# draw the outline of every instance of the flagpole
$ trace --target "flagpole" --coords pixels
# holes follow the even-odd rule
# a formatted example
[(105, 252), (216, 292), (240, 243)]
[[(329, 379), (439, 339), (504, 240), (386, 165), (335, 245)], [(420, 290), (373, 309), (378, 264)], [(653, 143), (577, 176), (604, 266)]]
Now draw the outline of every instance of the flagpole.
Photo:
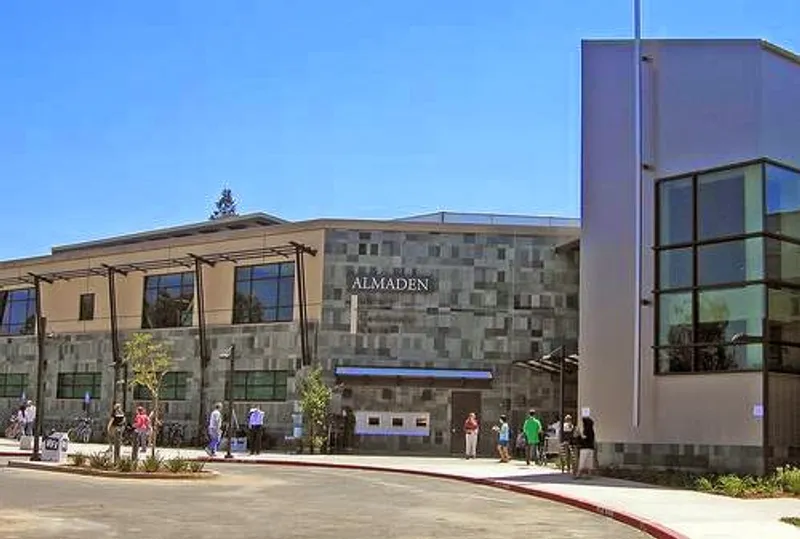
[(642, 11), (641, 0), (633, 0), (634, 32), (634, 39), (633, 43), (634, 55), (634, 135), (635, 155), (634, 159), (635, 173), (635, 209), (634, 213), (635, 227), (635, 242), (634, 279), (635, 283), (634, 306), (635, 319), (634, 326), (634, 355), (633, 372), (634, 384), (632, 424), (635, 429), (640, 426), (641, 404), (641, 369), (642, 365), (641, 348), (641, 331), (642, 319), (641, 302), (642, 280), (642, 240), (643, 236), (642, 225), (642, 184), (643, 180), (642, 105)]

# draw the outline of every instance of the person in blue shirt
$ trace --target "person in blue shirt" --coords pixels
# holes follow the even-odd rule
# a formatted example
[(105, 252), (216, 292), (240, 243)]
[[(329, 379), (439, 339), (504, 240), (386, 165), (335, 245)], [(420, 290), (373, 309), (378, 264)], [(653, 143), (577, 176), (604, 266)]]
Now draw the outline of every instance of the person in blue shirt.
[(509, 462), (510, 458), (508, 447), (509, 446), (510, 432), (510, 427), (509, 427), (506, 415), (501, 415), (499, 419), (499, 424), (493, 427), (493, 431), (497, 433), (498, 438), (497, 447), (500, 458), (500, 462), (503, 463)]

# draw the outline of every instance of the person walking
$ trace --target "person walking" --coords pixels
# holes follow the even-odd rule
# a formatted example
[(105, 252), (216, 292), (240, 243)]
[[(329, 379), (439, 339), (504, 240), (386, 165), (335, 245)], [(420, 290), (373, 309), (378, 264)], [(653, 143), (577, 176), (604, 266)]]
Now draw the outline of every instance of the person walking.
[(540, 463), (539, 449), (542, 426), (540, 421), (536, 416), (536, 411), (532, 408), (523, 425), (523, 430), (526, 441), (526, 464), (530, 466), (532, 458), (536, 464)]
[(595, 436), (594, 421), (588, 417), (581, 418), (582, 423), (580, 435), (577, 437), (578, 457), (578, 465), (575, 474), (575, 478), (580, 478), (586, 475), (591, 475), (594, 469), (596, 441)]
[(113, 451), (113, 461), (115, 464), (119, 462), (123, 435), (125, 428), (125, 415), (120, 403), (115, 403), (107, 426), (107, 430), (110, 446), (108, 451)]
[(34, 427), (36, 419), (37, 408), (31, 400), (28, 400), (24, 411), (23, 418), (24, 422), (23, 427), (23, 431), (26, 436), (34, 436)]
[(209, 417), (208, 430), (209, 443), (205, 450), (209, 456), (214, 457), (218, 450), (221, 442), (222, 428), (222, 403), (217, 402), (214, 406), (214, 408)]
[(492, 428), (493, 431), (497, 433), (498, 440), (497, 443), (497, 448), (501, 463), (507, 463), (510, 459), (508, 448), (510, 436), (510, 428), (508, 424), (506, 415), (501, 415), (499, 419), (499, 423)]
[(563, 424), (563, 433), (561, 430), (559, 425), (561, 460), (561, 468), (562, 474), (566, 469), (573, 470), (573, 462), (574, 458), (573, 451), (573, 436), (575, 428), (572, 417), (572, 416), (568, 414), (564, 417)]
[(255, 403), (251, 408), (248, 414), (248, 428), (250, 452), (251, 455), (257, 455), (261, 452), (263, 429), (265, 418), (265, 414)]
[(476, 458), (479, 424), (475, 412), (470, 412), (464, 424), (465, 438), (465, 448), (466, 459), (472, 459)]
[(146, 453), (151, 429), (151, 420), (144, 407), (140, 406), (136, 410), (136, 414), (133, 421), (134, 434), (132, 448), (132, 460), (137, 461), (139, 453)]

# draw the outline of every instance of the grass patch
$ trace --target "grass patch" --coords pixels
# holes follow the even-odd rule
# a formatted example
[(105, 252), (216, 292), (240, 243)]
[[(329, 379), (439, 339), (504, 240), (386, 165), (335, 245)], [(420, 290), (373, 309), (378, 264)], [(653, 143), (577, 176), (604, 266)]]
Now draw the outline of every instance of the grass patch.
[(787, 466), (776, 469), (772, 474), (761, 477), (731, 474), (702, 474), (672, 470), (625, 470), (617, 468), (603, 468), (599, 473), (604, 476), (650, 484), (670, 488), (686, 489), (738, 498), (763, 498), (800, 496), (800, 468)]
[(199, 473), (203, 472), (205, 467), (206, 463), (205, 461), (190, 461), (189, 464), (189, 470), (193, 473)]
[(130, 473), (136, 471), (138, 467), (138, 463), (129, 457), (120, 457), (120, 458), (116, 465), (116, 470), (120, 472)]
[(186, 473), (190, 468), (189, 462), (187, 459), (177, 456), (166, 461), (165, 466), (169, 472), (178, 474), (181, 473)]
[(69, 456), (70, 460), (71, 460), (73, 465), (77, 467), (82, 467), (86, 465), (88, 461), (87, 455), (81, 453), (77, 453)]
[(782, 517), (780, 520), (781, 522), (799, 527), (800, 527), (800, 517)]
[(153, 455), (151, 454), (146, 457), (142, 463), (142, 467), (144, 471), (150, 473), (154, 473), (158, 472), (163, 468), (164, 464), (164, 459), (158, 454)]
[(88, 461), (91, 468), (99, 470), (109, 470), (113, 468), (113, 460), (111, 455), (107, 452), (103, 451), (90, 455)]

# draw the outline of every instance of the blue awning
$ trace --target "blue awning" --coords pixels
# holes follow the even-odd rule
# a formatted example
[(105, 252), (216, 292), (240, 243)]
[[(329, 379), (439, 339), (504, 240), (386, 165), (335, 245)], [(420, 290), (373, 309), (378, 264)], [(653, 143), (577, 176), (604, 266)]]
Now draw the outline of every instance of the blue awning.
[(416, 378), (459, 380), (493, 380), (493, 371), (485, 370), (432, 369), (422, 368), (403, 368), (381, 367), (357, 367), (341, 366), (334, 369), (335, 376), (368, 377)]

